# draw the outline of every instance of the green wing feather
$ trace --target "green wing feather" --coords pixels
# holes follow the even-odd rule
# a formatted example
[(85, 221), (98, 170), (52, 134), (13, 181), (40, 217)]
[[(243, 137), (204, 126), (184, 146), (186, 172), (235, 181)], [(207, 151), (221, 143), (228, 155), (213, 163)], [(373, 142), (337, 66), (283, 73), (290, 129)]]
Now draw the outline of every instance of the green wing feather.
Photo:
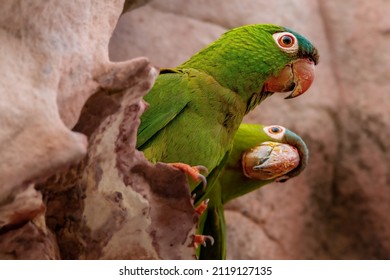
[(162, 70), (152, 90), (145, 96), (144, 100), (149, 103), (159, 105), (153, 107), (153, 110), (146, 110), (142, 116), (137, 136), (137, 148), (139, 149), (158, 132), (170, 123), (176, 117), (183, 112), (186, 106), (190, 101), (190, 95), (188, 94), (177, 92), (185, 86), (187, 81), (183, 72), (182, 71), (168, 70)]

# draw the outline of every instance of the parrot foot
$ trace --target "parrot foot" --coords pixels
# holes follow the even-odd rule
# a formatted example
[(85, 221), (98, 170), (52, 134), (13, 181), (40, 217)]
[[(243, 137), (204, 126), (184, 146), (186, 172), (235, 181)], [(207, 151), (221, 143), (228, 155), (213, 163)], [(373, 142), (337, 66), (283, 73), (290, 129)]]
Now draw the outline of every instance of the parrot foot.
[(195, 182), (200, 182), (201, 180), (203, 184), (203, 188), (204, 190), (207, 186), (207, 181), (205, 176), (200, 173), (201, 172), (208, 173), (208, 169), (205, 167), (200, 165), (198, 166), (191, 166), (184, 163), (168, 163), (169, 165), (174, 167), (180, 170), (190, 176)]
[(204, 200), (196, 207), (195, 206), (195, 211), (199, 216), (203, 214), (202, 213), (206, 210), (208, 205), (209, 200), (208, 198)]
[(200, 245), (204, 245), (202, 246), (206, 247), (206, 241), (208, 240), (211, 245), (211, 247), (214, 243), (214, 238), (212, 236), (206, 235), (201, 235), (195, 234), (193, 238), (193, 246), (196, 250), (199, 246)]

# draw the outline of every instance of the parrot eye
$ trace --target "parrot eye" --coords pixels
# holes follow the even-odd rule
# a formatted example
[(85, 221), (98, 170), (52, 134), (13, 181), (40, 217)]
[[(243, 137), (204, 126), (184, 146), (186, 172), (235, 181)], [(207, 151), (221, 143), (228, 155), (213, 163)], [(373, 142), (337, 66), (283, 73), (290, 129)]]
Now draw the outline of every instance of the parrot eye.
[(284, 35), (280, 37), (278, 41), (279, 45), (285, 48), (291, 47), (294, 44), (294, 40), (295, 41), (293, 37), (289, 35)]
[(273, 37), (279, 47), (280, 48), (284, 51), (288, 53), (294, 53), (298, 51), (298, 45), (296, 37), (291, 33), (287, 32), (280, 32), (282, 33), (277, 33), (273, 34)]
[(268, 131), (273, 134), (276, 134), (282, 131), (282, 129), (278, 126), (273, 126), (269, 127)]
[(267, 135), (273, 139), (276, 140), (280, 140), (283, 138), (285, 130), (284, 127), (277, 125), (270, 125), (272, 126), (267, 126), (263, 128)]

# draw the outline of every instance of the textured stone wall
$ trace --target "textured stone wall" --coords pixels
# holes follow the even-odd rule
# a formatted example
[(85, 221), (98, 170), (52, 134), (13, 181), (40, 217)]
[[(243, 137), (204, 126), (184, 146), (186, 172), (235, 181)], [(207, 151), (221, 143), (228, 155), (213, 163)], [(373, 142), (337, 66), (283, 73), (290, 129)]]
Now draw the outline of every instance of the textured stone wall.
[[(2, 61), (0, 87), (0, 259), (193, 259), (194, 249), (190, 246), (197, 222), (197, 215), (193, 207), (185, 175), (164, 164), (151, 165), (135, 147), (139, 117), (146, 108), (142, 98), (152, 87), (158, 71), (147, 58), (141, 57), (114, 63), (108, 59), (108, 46), (110, 38), (124, 7), (130, 9), (145, 3), (146, 1), (43, 1), (10, 1), (0, 3), (0, 56)], [(177, 220), (184, 221), (178, 226)]]

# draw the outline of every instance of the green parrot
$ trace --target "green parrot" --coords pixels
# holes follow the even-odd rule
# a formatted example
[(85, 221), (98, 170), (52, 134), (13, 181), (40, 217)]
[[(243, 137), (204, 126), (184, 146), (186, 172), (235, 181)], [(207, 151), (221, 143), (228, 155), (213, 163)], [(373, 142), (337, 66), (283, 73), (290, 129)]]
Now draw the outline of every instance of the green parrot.
[[(218, 179), (215, 184), (207, 195), (208, 204), (200, 219), (198, 231), (202, 234), (198, 237), (213, 239), (213, 246), (202, 247), (198, 249), (198, 255), (200, 259), (226, 259), (226, 229), (223, 206), (228, 202), (234, 199), (275, 181), (283, 182), (301, 173), (305, 168), (307, 164), (309, 156), (307, 147), (303, 140), (296, 134), (281, 126), (276, 125), (266, 126), (250, 124), (241, 124), (234, 138), (233, 147), (229, 157)], [(205, 240), (198, 240), (199, 243), (205, 243)]]
[(203, 170), (208, 170), (207, 181), (209, 185), (213, 184), (229, 154), (235, 134), (244, 116), (274, 92), (292, 92), (287, 98), (297, 97), (307, 91), (314, 78), (314, 69), (319, 57), (316, 48), (303, 36), (287, 28), (269, 24), (255, 24), (235, 28), (225, 33), (216, 41), (176, 68), (162, 69), (152, 89), (144, 98), (150, 107), (141, 117), (141, 122), (137, 136), (137, 148), (142, 151), (147, 159), (153, 163), (160, 162), (170, 163), (192, 176), (196, 182), (190, 182), (191, 192), (199, 185), (200, 180), (205, 181), (205, 177), (199, 172)]

